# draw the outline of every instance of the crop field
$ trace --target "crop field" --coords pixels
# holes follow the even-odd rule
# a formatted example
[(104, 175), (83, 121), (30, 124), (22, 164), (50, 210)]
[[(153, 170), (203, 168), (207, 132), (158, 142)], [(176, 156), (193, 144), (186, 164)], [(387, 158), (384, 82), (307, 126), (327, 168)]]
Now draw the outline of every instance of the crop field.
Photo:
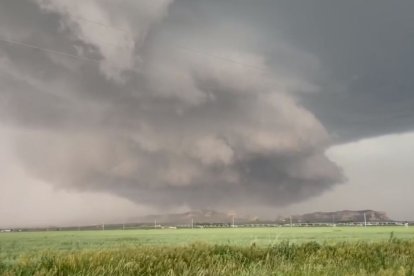
[(355, 274), (382, 275), (414, 275), (414, 227), (345, 227), (297, 228), (284, 227), (280, 228), (171, 229), (137, 230), (76, 231), (0, 233), (0, 274), (7, 275), (95, 275), (287, 275), (305, 274), (312, 275), (350, 275)]

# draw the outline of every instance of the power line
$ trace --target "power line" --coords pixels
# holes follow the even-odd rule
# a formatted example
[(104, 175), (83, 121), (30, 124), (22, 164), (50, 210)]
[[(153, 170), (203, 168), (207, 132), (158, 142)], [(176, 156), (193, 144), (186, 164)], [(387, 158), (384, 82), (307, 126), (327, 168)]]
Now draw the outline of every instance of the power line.
[[(99, 60), (85, 57), (69, 53), (46, 48), (31, 44), (15, 40), (0, 38), (0, 41), (10, 44), (12, 44), (29, 48), (57, 55), (73, 58), (84, 61), (95, 63), (99, 63), (101, 61)], [(265, 74), (270, 75), (271, 73), (266, 71), (262, 68), (252, 65), (243, 63), (226, 57), (210, 54), (180, 45), (176, 46), (177, 49), (196, 54), (206, 56), (235, 64), (253, 69), (265, 75)]]
[[(264, 68), (245, 63), (223, 56), (212, 54), (207, 53), (190, 47), (177, 44), (175, 44), (175, 48), (177, 48), (183, 51), (194, 53), (200, 55), (202, 55), (221, 60), (227, 62), (240, 65), (241, 66), (248, 67), (257, 71), (258, 71), (263, 74), (271, 74), (271, 72), (269, 72)], [(92, 20), (89, 19), (81, 16), (71, 16), (73, 17), (83, 21), (90, 24), (94, 24), (108, 29), (112, 29), (121, 32), (125, 33), (126, 35), (130, 35), (130, 32), (124, 29), (112, 26), (98, 21)], [(108, 43), (114, 45), (117, 43), (107, 42)]]
[[(179, 50), (199, 55), (205, 56), (226, 62), (235, 64), (255, 70), (264, 75), (272, 75), (272, 73), (263, 68), (246, 63), (241, 62), (237, 60), (223, 56), (207, 53), (191, 47), (185, 46), (178, 44), (173, 45), (169, 45)], [(15, 40), (7, 39), (0, 37), (0, 41), (6, 42), (10, 44), (13, 44), (34, 49), (42, 51), (53, 54), (60, 55), (94, 63), (99, 63), (100, 60), (84, 57), (77, 55), (51, 49), (46, 48), (31, 44)], [(94, 24), (109, 29), (113, 29), (126, 34), (126, 35), (130, 35), (129, 31), (116, 27), (103, 23), (79, 16), (72, 16), (89, 24)], [(117, 43), (107, 41), (106, 43), (113, 45), (117, 45)]]
[[(262, 73), (268, 73), (265, 68), (261, 68), (257, 66), (252, 65), (243, 63), (233, 59), (227, 57), (211, 54), (206, 53), (190, 47), (181, 45), (179, 44), (175, 44), (175, 47), (187, 52), (195, 53), (196, 54), (208, 56), (213, 58), (232, 63), (251, 68), (261, 72)], [(125, 30), (99, 22), (87, 19), (83, 17), (75, 16), (75, 17), (88, 23), (95, 24), (103, 27), (112, 29), (123, 32), (128, 35), (130, 34)]]
[[(176, 47), (181, 49), (182, 50), (189, 52), (207, 56), (236, 64), (254, 69), (261, 72), (261, 73), (265, 73), (268, 74), (267, 70), (265, 68), (261, 68), (257, 66), (252, 65), (243, 63), (236, 60), (230, 58), (217, 55), (211, 54), (206, 53), (190, 47), (176, 44)], [(104, 27), (109, 29), (113, 29), (118, 31), (123, 32), (127, 35), (130, 35), (130, 32), (124, 29), (123, 29), (106, 24), (83, 17), (79, 16), (72, 16), (75, 18), (79, 19), (88, 23), (95, 24), (99, 26)]]
[(187, 47), (188, 46), (177, 45), (176, 47), (180, 49), (181, 50), (197, 54), (207, 56), (224, 61), (236, 64), (241, 66), (248, 67), (257, 71), (263, 74), (270, 74), (270, 72), (267, 72), (266, 69), (262, 68), (249, 64), (243, 63), (233, 59), (227, 57), (211, 54), (210, 54)]
[[(262, 72), (263, 73), (268, 73), (265, 68), (261, 68), (257, 66), (252, 65), (243, 63), (236, 60), (230, 58), (212, 54), (209, 54), (195, 49), (187, 46), (179, 45), (175, 44), (176, 48), (180, 48), (182, 50), (193, 53), (207, 56), (236, 64), (248, 67)], [(127, 31), (123, 29), (109, 25), (103, 23), (78, 16), (72, 16), (75, 18), (79, 19), (88, 23), (95, 24), (106, 28), (113, 29), (118, 31), (123, 32), (127, 35), (131, 34)], [(112, 42), (107, 42), (110, 43)]]
[(62, 56), (69, 57), (95, 63), (99, 63), (101, 61), (99, 60), (93, 59), (77, 55), (55, 50), (46, 48), (31, 44), (15, 40), (0, 38), (0, 41), (29, 48), (34, 49), (53, 54)]

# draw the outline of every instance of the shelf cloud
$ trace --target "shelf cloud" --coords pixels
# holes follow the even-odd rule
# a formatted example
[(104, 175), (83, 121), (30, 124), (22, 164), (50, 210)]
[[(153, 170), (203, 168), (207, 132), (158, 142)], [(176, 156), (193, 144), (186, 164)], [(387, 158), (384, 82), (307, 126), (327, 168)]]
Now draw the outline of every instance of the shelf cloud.
[[(393, 127), (393, 118), (399, 114), (409, 115), (410, 102), (397, 97), (391, 109), (401, 113), (380, 113), (376, 109), (363, 108), (363, 100), (374, 99), (370, 89), (375, 89), (375, 79), (368, 68), (374, 69), (334, 50), (347, 45), (330, 48), (324, 52), (320, 43), (335, 40), (335, 30), (323, 25), (318, 9), (312, 8), (301, 11), (314, 17), (308, 26), (302, 20), (307, 16), (289, 17), (298, 7), (283, 0), (254, 8), (249, 1), (240, 1), (240, 10), (234, 9), (234, 0), (227, 3), (177, 0), (132, 1), (78, 1), (24, 0), (2, 2), (0, 12), (0, 84), (0, 123), (14, 129), (14, 153), (27, 173), (50, 184), (55, 188), (80, 192), (102, 192), (120, 196), (136, 203), (155, 207), (180, 206), (199, 208), (254, 206), (284, 206), (320, 195), (346, 179), (340, 168), (325, 155), (326, 150), (334, 144), (392, 131), (404, 131), (410, 128), (409, 122)], [(278, 15), (273, 18), (262, 8), (266, 5)], [(356, 116), (368, 124), (350, 124)], [(372, 13), (362, 3), (357, 12)], [(403, 74), (398, 85), (405, 86), (409, 81)], [(347, 26), (339, 16), (332, 24)], [(272, 28), (264, 27), (262, 19), (270, 20)], [(354, 37), (346, 30), (342, 31), (349, 41)], [(381, 89), (380, 99), (386, 99), (386, 91)], [(363, 49), (351, 57), (362, 56)], [(364, 91), (363, 95), (354, 91)]]

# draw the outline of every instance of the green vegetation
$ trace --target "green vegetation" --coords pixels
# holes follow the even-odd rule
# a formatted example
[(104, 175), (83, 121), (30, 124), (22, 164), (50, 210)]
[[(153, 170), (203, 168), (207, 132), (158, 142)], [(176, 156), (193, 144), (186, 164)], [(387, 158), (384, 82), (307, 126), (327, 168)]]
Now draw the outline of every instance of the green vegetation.
[(7, 275), (150, 275), (270, 275), (274, 274), (339, 275), (365, 274), (380, 275), (412, 275), (414, 271), (414, 241), (392, 241), (372, 243), (361, 242), (353, 243), (340, 243), (335, 245), (321, 244), (314, 242), (299, 244), (292, 244), (284, 242), (268, 247), (241, 247), (237, 246), (196, 244), (180, 247), (141, 247), (121, 249), (92, 250), (68, 252), (45, 252), (41, 254), (30, 254), (20, 258), (14, 264), (0, 263), (0, 273)]
[(111, 231), (8, 233), (0, 233), (0, 274), (9, 275), (73, 275), (231, 275), (268, 275), (272, 274), (349, 275), (355, 274), (414, 275), (414, 229), (401, 227), (335, 228), (274, 228), (230, 229), (182, 229)]

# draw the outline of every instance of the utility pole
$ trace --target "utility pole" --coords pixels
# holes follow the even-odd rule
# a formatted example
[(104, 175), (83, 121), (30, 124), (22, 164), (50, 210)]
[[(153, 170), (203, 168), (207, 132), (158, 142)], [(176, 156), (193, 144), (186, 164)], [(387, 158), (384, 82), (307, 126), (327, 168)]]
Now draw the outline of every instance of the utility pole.
[(233, 214), (232, 219), (232, 226), (234, 229), (235, 225), (235, 218)]
[(290, 216), (290, 227), (292, 227), (292, 216)]
[(364, 211), (364, 225), (366, 228), (367, 224), (366, 218), (366, 214)]
[(154, 229), (158, 228), (157, 227), (157, 223), (155, 218), (154, 225)]
[(102, 231), (106, 230), (105, 229), (105, 224), (103, 222), (102, 227)]

